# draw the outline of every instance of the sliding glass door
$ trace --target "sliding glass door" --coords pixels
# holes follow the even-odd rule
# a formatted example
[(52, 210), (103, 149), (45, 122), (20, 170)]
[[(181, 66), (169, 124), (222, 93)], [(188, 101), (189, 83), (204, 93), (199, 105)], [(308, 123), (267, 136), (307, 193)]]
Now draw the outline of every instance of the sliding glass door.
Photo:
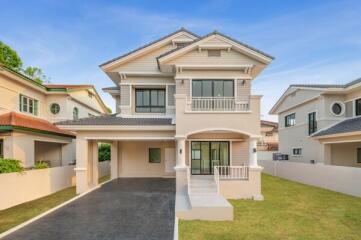
[(191, 141), (191, 173), (195, 175), (206, 175), (213, 174), (213, 166), (229, 166), (229, 158), (230, 160), (229, 151), (229, 142), (223, 141)]

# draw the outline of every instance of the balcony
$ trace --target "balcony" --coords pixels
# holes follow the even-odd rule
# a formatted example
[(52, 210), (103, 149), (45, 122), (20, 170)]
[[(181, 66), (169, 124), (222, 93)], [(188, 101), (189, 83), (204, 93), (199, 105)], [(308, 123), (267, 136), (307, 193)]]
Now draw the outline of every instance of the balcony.
[(247, 112), (250, 110), (249, 101), (238, 101), (233, 97), (190, 97), (192, 98), (187, 98), (186, 109), (186, 111), (191, 112)]

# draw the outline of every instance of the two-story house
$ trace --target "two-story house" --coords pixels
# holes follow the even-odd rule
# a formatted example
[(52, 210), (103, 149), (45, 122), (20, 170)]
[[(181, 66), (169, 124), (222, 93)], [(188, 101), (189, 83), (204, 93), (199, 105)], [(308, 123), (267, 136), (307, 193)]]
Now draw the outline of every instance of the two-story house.
[(279, 120), (279, 152), (289, 155), (289, 160), (293, 161), (309, 163), (319, 163), (333, 165), (357, 167), (361, 167), (361, 139), (360, 135), (361, 125), (361, 78), (343, 85), (317, 84), (303, 84), (291, 85), (285, 92), (271, 110), (269, 114), (278, 114)]
[(62, 130), (51, 123), (71, 119), (75, 119), (92, 116), (98, 116), (107, 113), (107, 109), (97, 93), (94, 87), (90, 85), (46, 85), (38, 83), (19, 73), (4, 66), (0, 66), (0, 94), (1, 98), (0, 105), (0, 157), (20, 160), (24, 167), (32, 167), (36, 162), (41, 161), (47, 162), (52, 167), (67, 165), (75, 161), (75, 135), (68, 131)]
[(110, 116), (80, 119), (76, 121), (64, 121), (57, 124), (60, 128), (76, 132), (77, 136), (77, 192), (81, 193), (97, 184), (97, 166), (92, 159), (97, 159), (95, 148), (98, 141), (111, 141), (111, 175), (112, 179), (126, 177), (176, 177), (176, 187), (177, 195), (176, 208), (177, 216), (181, 218), (194, 219), (224, 220), (233, 218), (233, 208), (224, 198), (252, 198), (258, 200), (262, 200), (260, 181), (262, 168), (257, 165), (256, 141), (260, 136), (260, 104), (261, 96), (251, 94), (252, 82), (272, 60), (271, 56), (218, 32), (214, 32), (201, 37), (183, 28), (164, 37), (105, 63), (100, 66), (116, 86), (103, 89), (115, 98), (117, 113)]

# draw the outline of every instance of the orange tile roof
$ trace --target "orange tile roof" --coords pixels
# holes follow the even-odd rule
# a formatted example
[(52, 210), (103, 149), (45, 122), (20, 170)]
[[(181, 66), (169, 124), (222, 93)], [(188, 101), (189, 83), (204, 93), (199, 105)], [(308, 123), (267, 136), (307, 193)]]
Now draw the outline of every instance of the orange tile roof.
[(75, 135), (69, 131), (63, 130), (59, 128), (51, 123), (45, 120), (37, 118), (14, 112), (11, 112), (0, 115), (0, 126), (22, 127), (23, 128), (38, 130), (43, 131), (50, 133), (64, 135), (71, 137), (75, 137)]

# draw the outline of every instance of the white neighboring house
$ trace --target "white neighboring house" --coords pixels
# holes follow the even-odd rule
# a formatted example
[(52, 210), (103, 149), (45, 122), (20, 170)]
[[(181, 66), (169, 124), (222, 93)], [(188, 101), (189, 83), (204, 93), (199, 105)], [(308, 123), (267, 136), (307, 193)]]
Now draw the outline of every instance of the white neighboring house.
[(106, 107), (95, 89), (92, 85), (79, 85), (41, 84), (15, 71), (4, 66), (0, 65), (0, 157), (20, 160), (26, 168), (34, 166), (35, 162), (42, 161), (48, 162), (51, 167), (66, 165), (75, 161), (75, 135), (68, 131), (60, 129), (51, 123), (55, 122), (72, 119), (103, 115), (108, 112)]
[(361, 167), (361, 78), (343, 85), (330, 85), (314, 84), (310, 85), (304, 84), (291, 85), (273, 107), (269, 114), (278, 114), (279, 122), (279, 152), (288, 155), (290, 161), (310, 163), (321, 163), (331, 165), (357, 167)]

